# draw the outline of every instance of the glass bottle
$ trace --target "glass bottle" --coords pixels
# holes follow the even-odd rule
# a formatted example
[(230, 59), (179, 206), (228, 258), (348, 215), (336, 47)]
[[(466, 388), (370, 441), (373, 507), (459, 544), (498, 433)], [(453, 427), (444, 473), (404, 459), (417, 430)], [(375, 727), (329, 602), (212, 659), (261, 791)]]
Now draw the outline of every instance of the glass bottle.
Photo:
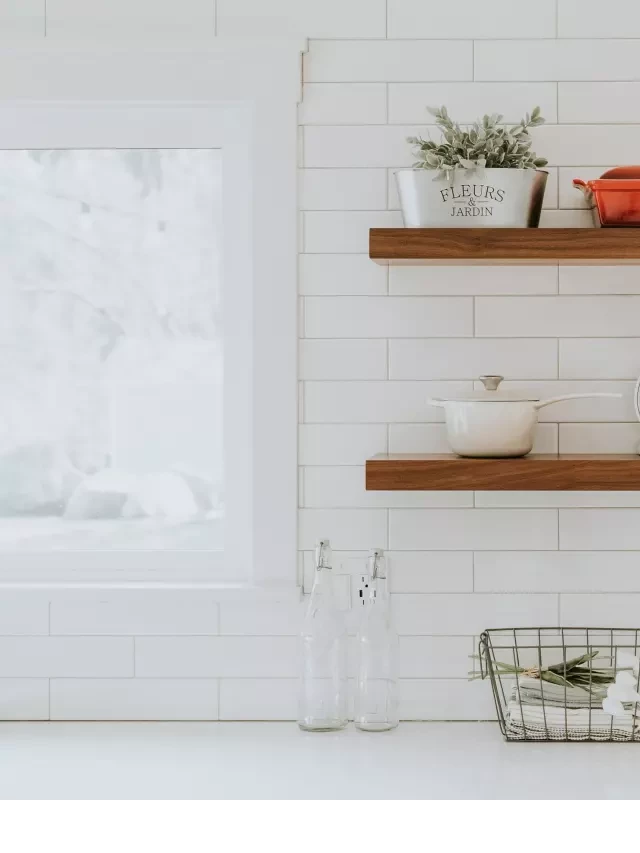
[(329, 731), (343, 729), (347, 724), (347, 631), (345, 616), (338, 608), (335, 595), (330, 543), (322, 539), (316, 549), (314, 581), (301, 632), (301, 671), (298, 722), (300, 728), (307, 731)]
[(357, 663), (355, 709), (355, 725), (359, 730), (375, 732), (393, 729), (398, 725), (397, 674), (398, 637), (391, 622), (387, 582), (387, 570), (384, 552), (378, 549), (372, 552), (369, 561), (369, 573), (368, 600), (361, 609), (357, 640)]

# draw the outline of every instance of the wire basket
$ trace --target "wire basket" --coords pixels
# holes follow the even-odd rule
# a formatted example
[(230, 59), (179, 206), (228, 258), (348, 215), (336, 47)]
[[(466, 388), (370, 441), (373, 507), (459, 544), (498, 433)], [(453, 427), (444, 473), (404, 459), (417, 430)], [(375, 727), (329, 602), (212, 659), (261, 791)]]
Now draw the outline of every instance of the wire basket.
[(625, 702), (613, 715), (604, 711), (602, 706), (608, 687), (620, 672), (627, 671), (632, 678), (626, 676), (632, 694), (638, 693), (640, 686), (640, 664), (632, 659), (638, 657), (640, 629), (572, 628), (517, 628), (485, 630), (480, 637), (478, 658), (481, 679), (490, 679), (501, 731), (506, 741), (621, 742), (640, 742), (640, 701)]

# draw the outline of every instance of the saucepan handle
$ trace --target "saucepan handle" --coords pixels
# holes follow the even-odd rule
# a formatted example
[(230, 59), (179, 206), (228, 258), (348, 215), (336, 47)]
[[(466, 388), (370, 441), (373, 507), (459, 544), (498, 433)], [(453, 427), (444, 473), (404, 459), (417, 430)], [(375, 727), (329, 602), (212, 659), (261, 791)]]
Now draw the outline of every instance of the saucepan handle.
[(623, 394), (619, 393), (591, 392), (593, 393), (586, 393), (572, 394), (553, 397), (542, 400), (533, 404), (534, 409), (537, 410), (557, 402), (573, 399), (590, 398), (604, 397), (611, 398), (622, 398)]

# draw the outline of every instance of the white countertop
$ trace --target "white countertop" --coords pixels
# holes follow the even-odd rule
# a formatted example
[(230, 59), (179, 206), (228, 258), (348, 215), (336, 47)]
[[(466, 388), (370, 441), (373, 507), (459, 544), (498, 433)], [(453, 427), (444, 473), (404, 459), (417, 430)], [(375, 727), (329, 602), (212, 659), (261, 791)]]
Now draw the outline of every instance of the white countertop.
[(504, 744), (496, 723), (405, 723), (393, 732), (366, 735), (351, 728), (339, 733), (301, 733), (294, 723), (87, 723), (57, 722), (53, 723), (0, 723), (0, 799), (432, 799), (635, 799), (640, 797), (640, 744)]

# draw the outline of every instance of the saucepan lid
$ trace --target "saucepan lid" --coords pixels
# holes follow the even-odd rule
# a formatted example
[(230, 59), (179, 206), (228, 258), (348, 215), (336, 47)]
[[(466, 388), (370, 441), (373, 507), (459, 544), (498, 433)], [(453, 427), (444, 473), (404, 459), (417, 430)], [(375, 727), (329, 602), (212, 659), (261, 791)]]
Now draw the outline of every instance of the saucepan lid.
[(475, 390), (443, 397), (434, 397), (434, 401), (443, 402), (535, 402), (540, 401), (540, 396), (523, 390), (505, 391), (499, 391), (498, 387), (505, 377), (498, 375), (485, 375), (478, 377), (484, 386), (484, 390)]

